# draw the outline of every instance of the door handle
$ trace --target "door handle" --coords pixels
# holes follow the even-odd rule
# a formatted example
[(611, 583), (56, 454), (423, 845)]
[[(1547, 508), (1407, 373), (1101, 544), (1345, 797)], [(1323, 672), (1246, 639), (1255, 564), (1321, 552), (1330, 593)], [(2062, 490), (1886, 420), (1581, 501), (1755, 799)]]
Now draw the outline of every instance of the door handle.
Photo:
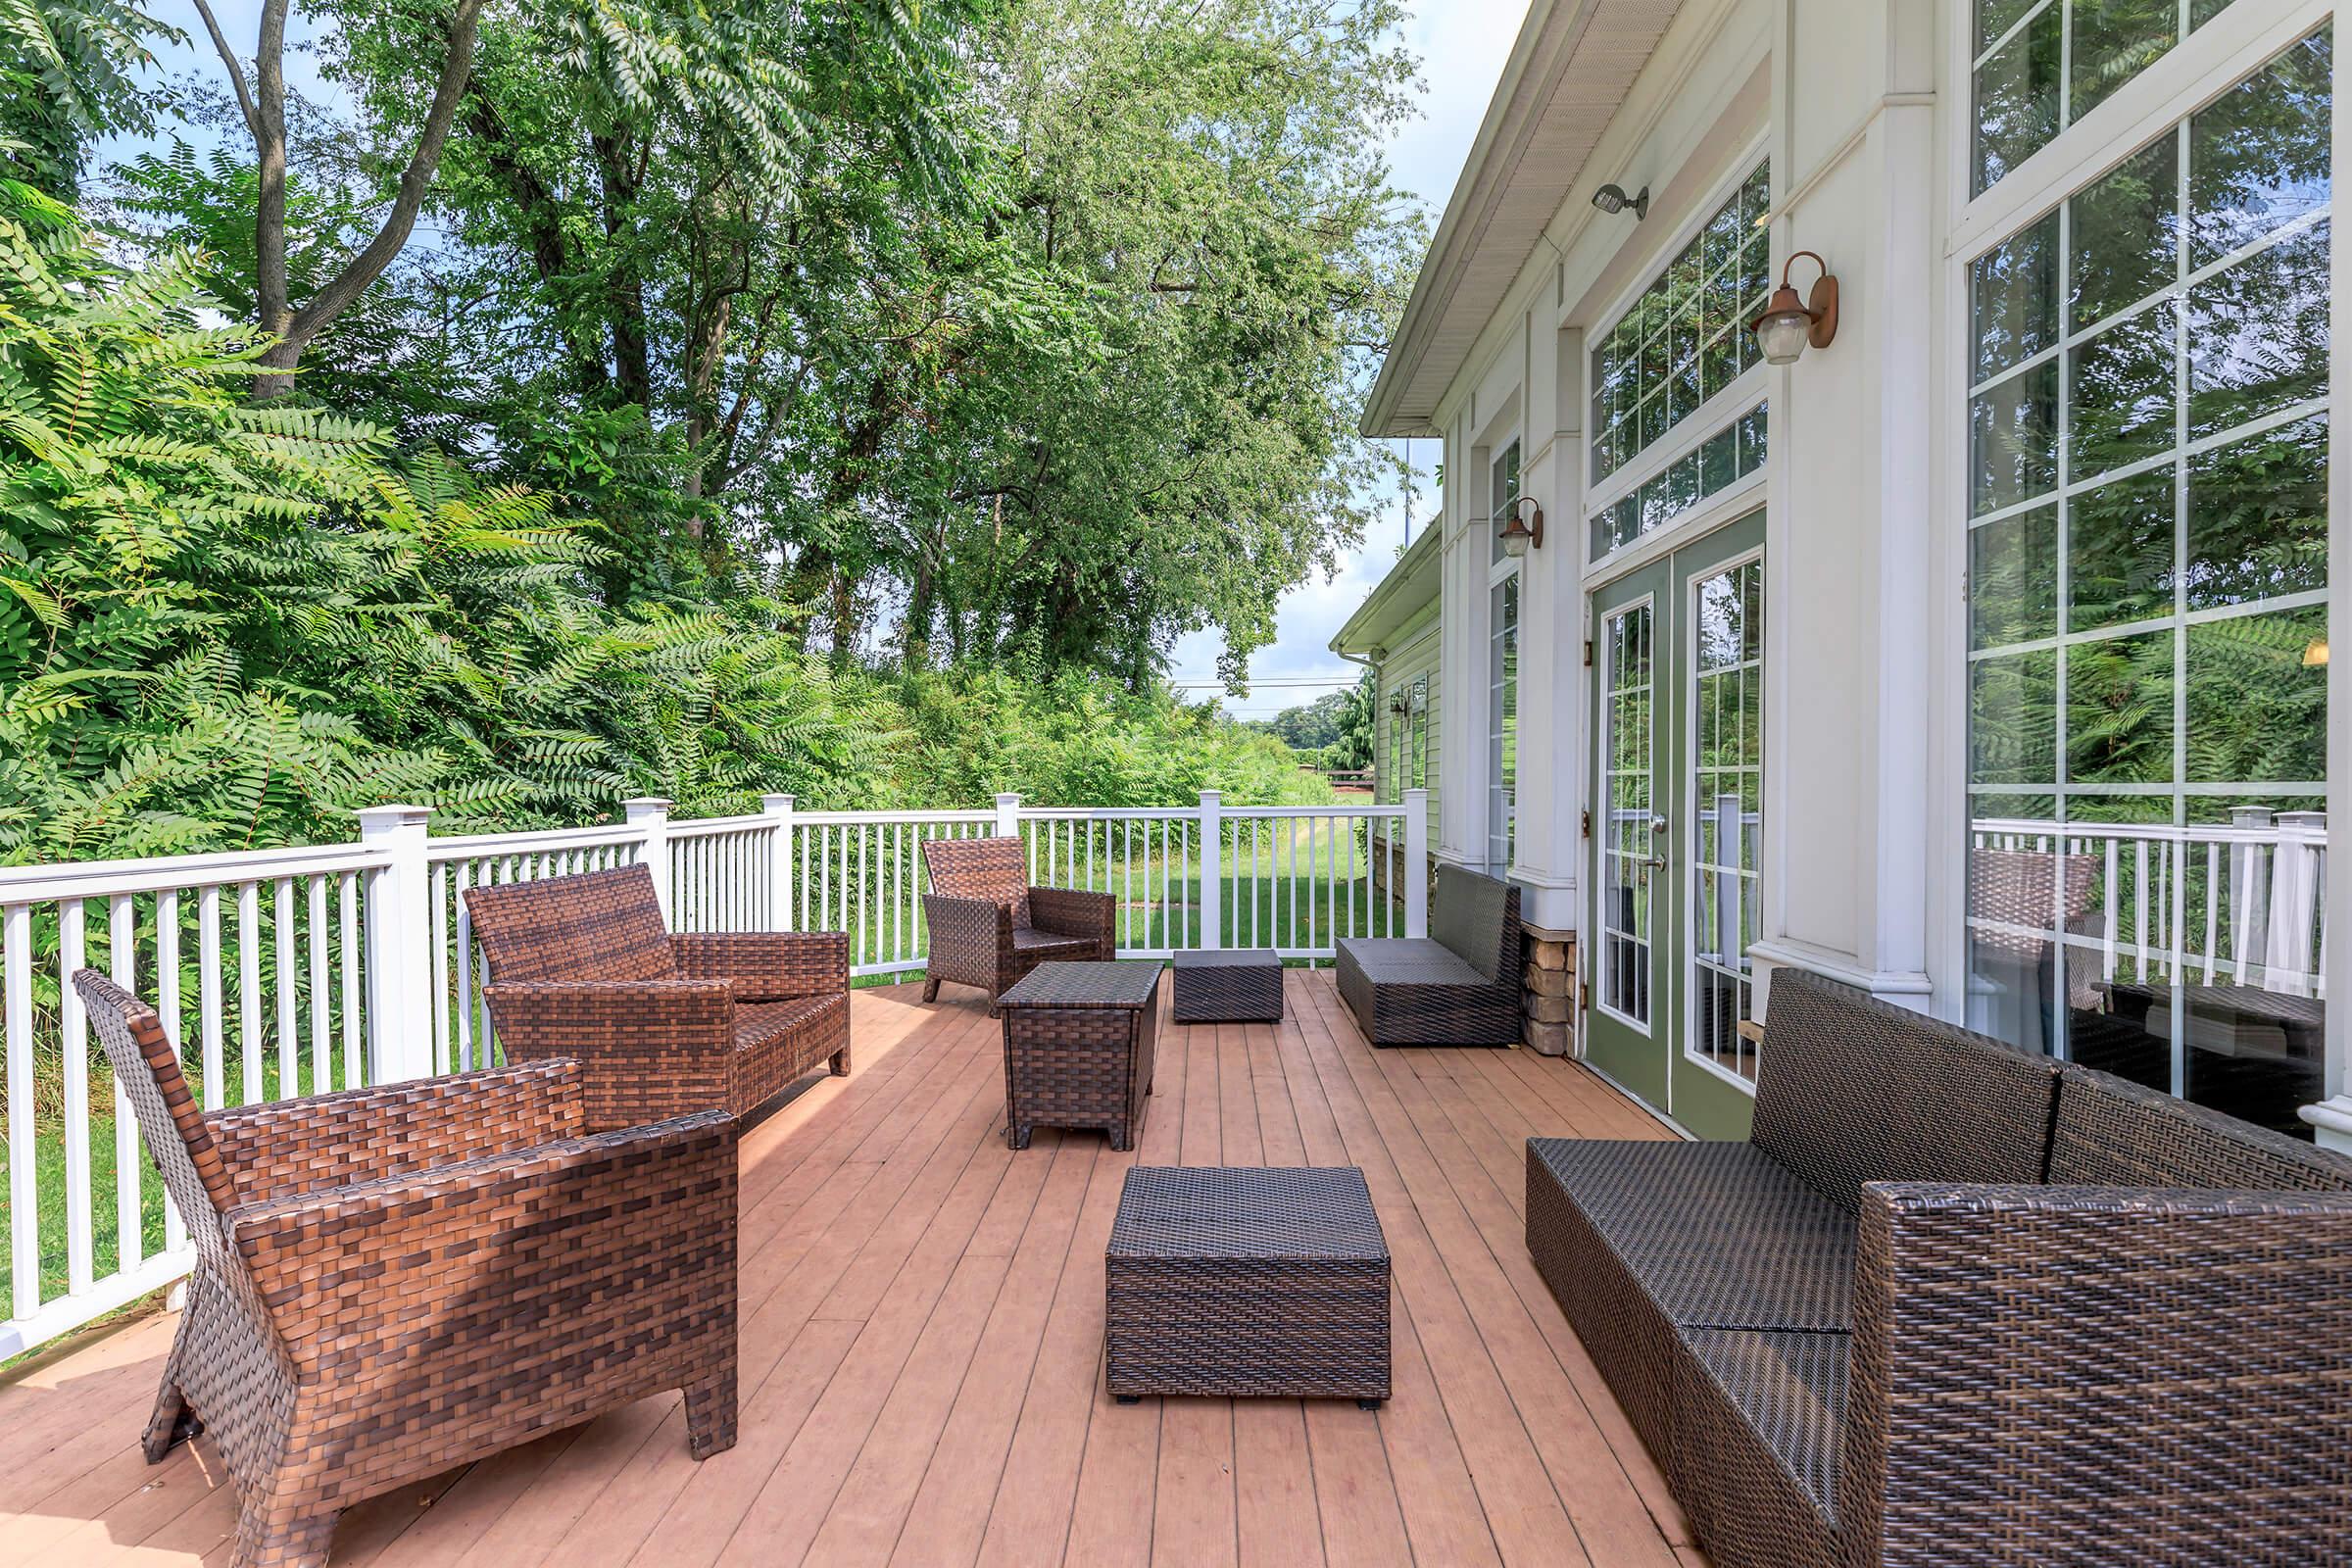
[[(1649, 828), (1654, 837), (1662, 838), (1669, 830), (1669, 820), (1661, 814), (1653, 814), (1649, 822)], [(1645, 863), (1653, 870), (1663, 870), (1667, 862), (1661, 846), (1660, 852), (1648, 857)]]

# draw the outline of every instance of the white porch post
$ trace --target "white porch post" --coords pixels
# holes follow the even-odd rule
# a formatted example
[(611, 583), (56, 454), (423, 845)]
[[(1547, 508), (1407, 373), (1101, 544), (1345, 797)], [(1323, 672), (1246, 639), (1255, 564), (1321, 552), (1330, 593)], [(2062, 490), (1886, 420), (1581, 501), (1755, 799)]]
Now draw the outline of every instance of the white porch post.
[(775, 824), (770, 846), (767, 881), (767, 930), (781, 932), (793, 929), (792, 884), (793, 870), (794, 831), (793, 818), (796, 797), (790, 794), (762, 795), (762, 811)]
[(1222, 872), (1221, 861), (1221, 791), (1203, 789), (1200, 794), (1199, 815), (1200, 838), (1200, 947), (1213, 951), (1222, 947), (1221, 932)]
[(675, 928), (672, 916), (671, 860), (668, 846), (668, 817), (672, 802), (665, 798), (646, 797), (622, 802), (626, 822), (643, 833), (641, 859), (651, 870), (658, 902), (665, 923)]
[(1429, 882), (1427, 789), (1409, 789), (1403, 792), (1405, 837), (1404, 877), (1405, 934), (1407, 938), (1427, 937)]
[(388, 805), (358, 811), (361, 843), (383, 851), (385, 862), (368, 873), (364, 959), (370, 1084), (429, 1077), (433, 1069), (428, 940), (429, 923), (426, 847), (430, 810), (421, 806)]
[(1019, 837), (1019, 812), (1021, 798), (1017, 793), (1001, 793), (996, 796), (997, 835), (1003, 837)]

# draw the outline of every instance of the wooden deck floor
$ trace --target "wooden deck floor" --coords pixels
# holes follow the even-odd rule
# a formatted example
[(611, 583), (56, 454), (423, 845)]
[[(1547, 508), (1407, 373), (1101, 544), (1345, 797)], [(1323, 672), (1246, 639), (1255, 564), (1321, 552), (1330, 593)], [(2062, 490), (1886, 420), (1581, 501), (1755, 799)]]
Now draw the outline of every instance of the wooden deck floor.
[[(1700, 1560), (1658, 1473), (1530, 1264), (1522, 1237), (1525, 1136), (1659, 1137), (1656, 1124), (1580, 1066), (1512, 1051), (1370, 1051), (1322, 972), (1292, 971), (1285, 1024), (1180, 1028), (1163, 1023), (1157, 1089), (1139, 1152), (1118, 1155), (1097, 1135), (1040, 1133), (1027, 1153), (1004, 1148), (998, 1032), (969, 991), (925, 1009), (911, 987), (857, 994), (857, 1076), (821, 1082), (745, 1138), (741, 1418), (740, 1446), (699, 1466), (687, 1457), (678, 1398), (666, 1395), (348, 1512), (334, 1561), (378, 1564), (1522, 1564), (1670, 1565)], [(1396, 1260), (1395, 1398), (1375, 1415), (1345, 1401), (1111, 1400), (1102, 1387), (1102, 1254), (1126, 1165), (1147, 1163), (1354, 1163), (1363, 1166)], [(159, 1315), (0, 1387), (0, 1563), (224, 1563), (235, 1510), (208, 1439), (146, 1467), (135, 1446), (175, 1319)]]

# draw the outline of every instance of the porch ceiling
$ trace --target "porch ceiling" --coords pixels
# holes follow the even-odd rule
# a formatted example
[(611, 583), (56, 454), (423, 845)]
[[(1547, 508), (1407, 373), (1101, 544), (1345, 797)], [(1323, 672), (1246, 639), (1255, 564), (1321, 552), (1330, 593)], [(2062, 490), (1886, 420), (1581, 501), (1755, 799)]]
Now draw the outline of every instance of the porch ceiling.
[(1433, 241), (1364, 414), (1360, 429), (1370, 437), (1435, 435), (1438, 404), (1564, 200), (1585, 180), (1588, 158), (1678, 10), (1682, 0), (1535, 0)]

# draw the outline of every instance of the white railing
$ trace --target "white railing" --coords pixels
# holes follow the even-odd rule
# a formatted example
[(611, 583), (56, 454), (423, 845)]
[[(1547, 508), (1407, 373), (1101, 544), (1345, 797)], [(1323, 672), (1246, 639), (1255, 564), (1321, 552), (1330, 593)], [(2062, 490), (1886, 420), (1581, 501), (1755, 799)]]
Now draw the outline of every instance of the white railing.
[(758, 815), (673, 822), (665, 801), (625, 802), (622, 822), (586, 828), (432, 839), (425, 809), (393, 806), (362, 812), (358, 843), (274, 851), (0, 869), (0, 1025), (5, 1031), (10, 1272), (0, 1358), (20, 1353), (169, 1284), (186, 1271), (191, 1253), (69, 981), (74, 969), (93, 964), (155, 1004), (207, 1109), (485, 1066), (497, 1060), (480, 961), (464, 898), (467, 888), (646, 862), (673, 930), (840, 929), (852, 933), (854, 973), (884, 978), (923, 967), (921, 843), (933, 838), (1018, 834), (1038, 881), (1114, 893), (1121, 954), (1151, 956), (1192, 947), (1259, 947), (1308, 961), (1331, 956), (1345, 935), (1425, 935), (1428, 877), (1425, 796), (1415, 790), (1398, 806), (1228, 808), (1210, 791), (1192, 806), (1154, 808), (1033, 808), (1008, 795), (976, 811), (803, 812), (789, 796), (766, 797)]
[(2074, 978), (2139, 983), (2252, 986), (2289, 997), (2325, 998), (2326, 933), (2323, 892), (2328, 842), (2325, 813), (2239, 808), (2230, 823), (2182, 826), (1980, 819), (1972, 823), (1970, 928), (1982, 937), (2063, 947)]

